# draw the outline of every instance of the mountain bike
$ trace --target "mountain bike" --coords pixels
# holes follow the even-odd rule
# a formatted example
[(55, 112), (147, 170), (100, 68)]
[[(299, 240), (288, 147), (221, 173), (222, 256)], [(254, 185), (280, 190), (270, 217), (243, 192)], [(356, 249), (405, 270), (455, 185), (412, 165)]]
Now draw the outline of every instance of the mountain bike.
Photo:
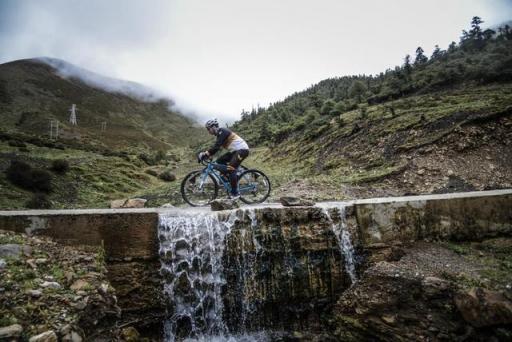
[[(231, 185), (228, 177), (216, 168), (222, 165), (209, 160), (204, 160), (200, 162), (205, 166), (203, 169), (193, 171), (186, 175), (181, 184), (181, 194), (186, 203), (192, 206), (205, 206), (218, 197), (220, 187), (223, 187), (228, 196), (231, 191)], [(271, 186), (269, 179), (263, 172), (255, 169), (248, 169), (240, 165), (236, 171), (238, 174), (238, 184), (240, 195), (240, 200), (247, 204), (254, 204), (264, 202), (270, 194)]]

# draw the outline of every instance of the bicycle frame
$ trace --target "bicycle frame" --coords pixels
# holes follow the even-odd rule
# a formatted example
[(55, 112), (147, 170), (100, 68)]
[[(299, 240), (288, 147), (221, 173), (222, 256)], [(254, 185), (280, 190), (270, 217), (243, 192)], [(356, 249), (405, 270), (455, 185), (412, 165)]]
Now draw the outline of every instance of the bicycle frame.
[[(227, 192), (231, 192), (231, 185), (229, 180), (225, 181), (222, 176), (221, 178), (220, 172), (216, 167), (220, 166), (225, 167), (225, 165), (213, 162), (208, 162), (206, 166), (202, 171), (199, 186), (198, 185), (199, 190), (202, 190), (205, 181), (210, 173), (215, 178), (218, 183), (222, 185)], [(253, 184), (247, 186), (239, 187), (239, 193), (246, 193), (255, 190), (257, 186)]]
[(223, 185), (223, 186), (227, 191), (231, 191), (231, 185), (228, 181), (224, 181), (221, 176), (219, 170), (215, 169), (216, 166), (220, 166), (221, 164), (216, 163), (212, 162), (208, 162), (207, 166), (203, 169), (200, 180), (199, 187), (202, 191), (202, 188), (209, 174), (213, 175), (213, 176), (217, 181), (218, 183)]

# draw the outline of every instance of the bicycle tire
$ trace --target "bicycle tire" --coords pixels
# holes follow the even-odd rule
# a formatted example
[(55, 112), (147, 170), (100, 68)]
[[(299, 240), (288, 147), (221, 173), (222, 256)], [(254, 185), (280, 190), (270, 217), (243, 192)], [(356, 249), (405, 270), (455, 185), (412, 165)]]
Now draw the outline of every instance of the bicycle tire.
[[(239, 177), (238, 184), (241, 196), (240, 199), (243, 203), (250, 204), (262, 203), (269, 197), (271, 189), (271, 184), (267, 176), (263, 172), (254, 169), (250, 169), (243, 172)], [(252, 186), (257, 181), (256, 188), (260, 182), (264, 189), (261, 197), (256, 198), (256, 191), (261, 192), (257, 190), (255, 191), (249, 191), (246, 195), (244, 192), (244, 188), (248, 185), (243, 182), (250, 182)]]
[(202, 206), (206, 206), (212, 201), (217, 198), (218, 194), (218, 189), (219, 187), (217, 182), (214, 177), (210, 174), (208, 174), (209, 179), (211, 180), (211, 184), (213, 184), (213, 195), (205, 200), (207, 202), (203, 203), (199, 202), (191, 198), (191, 197), (187, 192), (187, 183), (195, 178), (199, 177), (204, 170), (197, 170), (193, 171), (186, 175), (181, 184), (180, 189), (181, 194), (184, 201), (190, 205), (195, 207)]

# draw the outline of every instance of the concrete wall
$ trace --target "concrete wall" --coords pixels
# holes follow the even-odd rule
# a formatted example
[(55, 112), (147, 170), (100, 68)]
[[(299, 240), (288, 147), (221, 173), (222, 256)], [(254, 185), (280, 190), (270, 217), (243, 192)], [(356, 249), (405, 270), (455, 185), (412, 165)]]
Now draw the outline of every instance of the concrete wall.
[[(44, 234), (66, 244), (104, 245), (105, 249), (111, 282), (118, 292), (120, 306), (127, 311), (141, 311), (162, 310), (163, 303), (158, 274), (159, 269), (157, 228), (159, 212), (174, 215), (194, 215), (198, 210), (162, 209), (112, 209), (92, 210), (21, 211), (0, 211), (0, 229), (9, 230), (31, 234)], [(347, 212), (349, 224), (356, 246), (363, 248), (378, 244), (385, 244), (398, 240), (403, 242), (428, 238), (451, 239), (479, 239), (483, 237), (512, 234), (512, 190), (482, 192), (360, 200), (344, 203), (323, 203), (322, 208), (345, 206), (350, 208)], [(267, 227), (289, 227), (291, 217), (302, 222), (306, 217), (312, 224), (328, 229), (325, 222), (318, 225), (323, 211), (317, 207), (301, 208), (284, 208), (276, 203), (254, 208), (264, 221)], [(311, 240), (319, 246), (331, 246), (332, 242)], [(313, 245), (302, 243), (311, 237), (304, 236), (296, 240), (307, 246)], [(226, 217), (230, 213), (221, 213)]]

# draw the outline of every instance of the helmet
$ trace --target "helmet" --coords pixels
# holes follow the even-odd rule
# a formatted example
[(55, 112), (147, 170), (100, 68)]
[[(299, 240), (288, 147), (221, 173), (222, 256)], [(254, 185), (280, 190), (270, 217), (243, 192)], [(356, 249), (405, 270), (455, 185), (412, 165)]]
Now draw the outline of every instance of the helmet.
[(217, 127), (219, 126), (219, 124), (217, 120), (218, 119), (211, 119), (213, 120), (208, 120), (205, 125), (206, 128)]

